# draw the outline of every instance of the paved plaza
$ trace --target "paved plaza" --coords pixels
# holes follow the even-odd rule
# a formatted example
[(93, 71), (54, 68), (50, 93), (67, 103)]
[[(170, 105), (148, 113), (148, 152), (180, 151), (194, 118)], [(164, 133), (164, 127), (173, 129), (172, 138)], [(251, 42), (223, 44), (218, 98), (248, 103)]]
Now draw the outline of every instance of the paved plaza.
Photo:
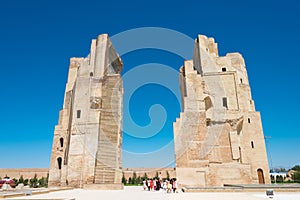
[[(61, 191), (44, 194), (21, 197), (10, 198), (13, 199), (65, 199), (88, 200), (93, 200), (106, 199), (111, 200), (115, 199), (130, 200), (164, 200), (162, 199), (171, 200), (209, 200), (256, 200), (269, 199), (265, 193), (252, 193), (234, 192), (218, 193), (220, 192), (212, 193), (185, 193), (181, 192), (177, 193), (167, 193), (163, 190), (159, 191), (143, 191), (142, 187), (125, 187), (124, 190), (110, 190), (106, 191), (102, 190), (88, 190), (78, 189)], [(300, 199), (300, 193), (277, 193), (275, 192), (273, 200), (295, 200)]]

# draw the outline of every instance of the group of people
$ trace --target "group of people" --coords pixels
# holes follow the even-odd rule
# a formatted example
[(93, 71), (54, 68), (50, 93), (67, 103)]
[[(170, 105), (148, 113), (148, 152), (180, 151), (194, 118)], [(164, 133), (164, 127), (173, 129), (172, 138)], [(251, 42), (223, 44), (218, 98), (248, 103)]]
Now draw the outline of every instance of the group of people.
[(176, 178), (172, 178), (171, 180), (165, 180), (163, 181), (159, 179), (153, 179), (143, 180), (143, 188), (144, 190), (153, 191), (159, 191), (161, 189), (165, 190), (168, 193), (172, 193), (178, 192), (178, 186)]

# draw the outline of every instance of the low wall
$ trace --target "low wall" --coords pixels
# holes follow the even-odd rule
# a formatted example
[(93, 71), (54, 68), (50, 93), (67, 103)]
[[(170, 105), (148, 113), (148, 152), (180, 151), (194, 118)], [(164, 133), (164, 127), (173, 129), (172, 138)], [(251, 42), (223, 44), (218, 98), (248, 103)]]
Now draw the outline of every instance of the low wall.
[(36, 173), (38, 178), (47, 177), (47, 176), (49, 169), (47, 168), (0, 168), (0, 178), (5, 178), (3, 177), (7, 176), (11, 178), (14, 178), (19, 179), (21, 175), (22, 175), (24, 179), (28, 179), (33, 178)]
[[(45, 177), (47, 177), (49, 170), (48, 168), (0, 168), (0, 178), (4, 178), (6, 176), (13, 178), (19, 179), (22, 174), (24, 179), (28, 179), (33, 178), (36, 173), (38, 178)], [(167, 170), (171, 179), (176, 177), (175, 168), (123, 168), (123, 171), (125, 176), (127, 180), (131, 177), (132, 177), (134, 172), (135, 172), (137, 176), (143, 177), (145, 173), (146, 173), (149, 178), (151, 178), (155, 177), (156, 173), (157, 172), (160, 178), (166, 178), (167, 176)]]
[(167, 171), (168, 171), (170, 178), (176, 178), (176, 175), (175, 168), (123, 168), (123, 172), (126, 179), (128, 180), (130, 176), (131, 178), (133, 177), (133, 173), (135, 172), (137, 176), (143, 177), (146, 172), (148, 178), (152, 178), (156, 176), (156, 173), (158, 173), (158, 175), (161, 179), (167, 177)]

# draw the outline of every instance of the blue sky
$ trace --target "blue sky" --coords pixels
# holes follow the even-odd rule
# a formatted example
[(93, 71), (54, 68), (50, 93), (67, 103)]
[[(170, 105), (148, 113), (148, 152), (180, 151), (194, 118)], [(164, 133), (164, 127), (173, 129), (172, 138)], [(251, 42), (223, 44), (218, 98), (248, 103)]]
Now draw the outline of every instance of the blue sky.
[[(298, 147), (300, 142), (298, 117), (300, 97), (298, 76), (300, 71), (299, 56), (300, 36), (300, 21), (299, 4), (296, 0), (276, 1), (180, 1), (99, 1), (87, 0), (43, 1), (31, 0), (26, 1), (14, 0), (0, 2), (0, 80), (1, 94), (0, 103), (1, 115), (0, 144), (1, 148), (0, 161), (0, 168), (33, 167), (48, 167), (50, 158), (53, 133), (62, 104), (70, 57), (84, 57), (88, 55), (91, 39), (102, 33), (107, 33), (111, 36), (130, 29), (142, 27), (161, 27), (175, 30), (194, 38), (200, 33), (214, 38), (218, 42), (220, 55), (224, 55), (228, 52), (240, 52), (245, 58), (253, 97), (257, 110), (261, 112), (265, 136), (270, 136), (268, 150), (271, 155), (271, 167), (289, 167), (300, 163)], [(178, 101), (168, 89), (154, 84), (149, 84), (138, 89), (132, 97), (130, 104), (131, 114), (136, 123), (143, 126), (149, 124), (148, 110), (152, 104), (162, 104), (168, 113), (166, 125), (159, 134), (145, 140), (136, 138), (124, 133), (123, 147), (125, 150), (145, 153), (155, 151), (172, 141), (172, 123), (179, 114), (180, 109)], [(147, 63), (161, 63), (178, 70), (184, 59), (169, 52), (151, 49), (133, 51), (122, 56), (124, 63), (124, 73), (139, 65)], [(147, 161), (137, 160), (124, 160), (125, 165), (148, 165)], [(167, 156), (172, 157), (172, 151)]]

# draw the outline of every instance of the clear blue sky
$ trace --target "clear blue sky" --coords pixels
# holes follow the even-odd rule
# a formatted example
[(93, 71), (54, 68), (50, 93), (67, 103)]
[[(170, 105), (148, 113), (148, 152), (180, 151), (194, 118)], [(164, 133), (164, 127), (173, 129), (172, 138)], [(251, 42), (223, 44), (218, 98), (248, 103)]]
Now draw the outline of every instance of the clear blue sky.
[[(91, 39), (96, 38), (98, 34), (107, 33), (111, 36), (130, 29), (142, 27), (161, 27), (175, 30), (194, 38), (200, 33), (215, 38), (219, 45), (220, 56), (230, 52), (240, 52), (245, 58), (253, 96), (257, 110), (261, 112), (265, 136), (270, 136), (268, 150), (271, 154), (271, 167), (289, 167), (300, 163), (299, 148), (300, 140), (299, 121), (300, 101), (299, 80), (300, 65), (299, 60), (300, 32), (300, 5), (296, 0), (276, 1), (188, 1), (125, 1), (67, 0), (63, 1), (14, 0), (0, 2), (0, 85), (1, 89), (0, 108), (0, 144), (1, 148), (0, 161), (0, 168), (35, 167), (48, 167), (49, 163), (54, 127), (57, 123), (59, 111), (62, 105), (70, 57), (84, 57), (88, 55)], [(150, 84), (137, 89), (130, 102), (131, 114), (136, 123), (142, 126), (149, 124), (148, 109), (153, 104), (160, 104), (164, 106), (168, 115), (166, 124), (158, 135), (145, 139), (136, 138), (124, 133), (123, 150), (141, 153), (152, 152), (165, 146), (173, 140), (172, 122), (179, 116), (180, 106), (173, 94), (165, 88), (155, 84)], [(124, 73), (139, 65), (147, 63), (162, 63), (178, 70), (183, 61), (181, 57), (165, 51), (147, 49), (135, 51), (122, 56), (124, 63)], [(150, 165), (145, 160), (124, 160), (124, 166), (143, 166)], [(171, 150), (168, 156), (173, 157)], [(157, 161), (152, 161), (153, 167)], [(162, 156), (161, 160), (168, 159)]]

